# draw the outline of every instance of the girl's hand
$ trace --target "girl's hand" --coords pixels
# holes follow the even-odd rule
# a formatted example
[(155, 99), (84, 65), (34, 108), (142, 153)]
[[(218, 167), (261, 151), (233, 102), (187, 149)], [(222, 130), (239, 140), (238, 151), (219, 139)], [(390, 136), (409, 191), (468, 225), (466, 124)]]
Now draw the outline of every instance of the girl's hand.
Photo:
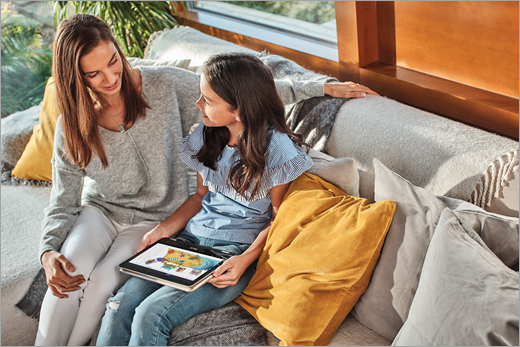
[(46, 282), (53, 294), (59, 298), (66, 298), (69, 296), (63, 293), (82, 289), (79, 285), (85, 282), (84, 275), (79, 275), (72, 277), (67, 274), (64, 270), (64, 268), (71, 272), (77, 271), (76, 270), (73, 265), (63, 255), (58, 252), (50, 250), (44, 253), (41, 258), (43, 267), (46, 275)]
[(246, 261), (243, 257), (239, 255), (240, 256), (234, 256), (225, 261), (213, 274), (213, 278), (208, 282), (220, 289), (235, 285), (250, 264), (250, 262)]
[(366, 96), (366, 94), (380, 95), (367, 87), (358, 84), (354, 82), (329, 82), (324, 84), (324, 94), (329, 95), (333, 97), (344, 98), (362, 98)]
[(163, 227), (160, 224), (145, 234), (142, 239), (136, 252), (136, 253), (144, 249), (155, 242), (161, 239), (162, 238), (168, 238), (171, 236), (169, 232)]

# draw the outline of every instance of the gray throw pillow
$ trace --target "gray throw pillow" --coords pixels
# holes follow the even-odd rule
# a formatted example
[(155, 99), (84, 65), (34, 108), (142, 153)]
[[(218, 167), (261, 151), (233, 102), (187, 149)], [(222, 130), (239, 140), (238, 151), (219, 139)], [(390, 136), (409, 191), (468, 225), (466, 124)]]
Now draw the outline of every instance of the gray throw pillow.
[(474, 230), (463, 221), (458, 219), (452, 211), (445, 209), (441, 216), (427, 252), (419, 285), (406, 322), (394, 340), (393, 345), (410, 346), (431, 345), (452, 346), (519, 345), (519, 274), (505, 266), (487, 246)]
[(6, 117), (1, 119), (1, 160), (15, 167), (31, 137), (34, 126), (38, 124), (40, 114), (42, 107), (40, 104), (23, 111), (14, 113)]
[[(375, 268), (369, 285), (355, 306), (352, 313), (356, 319), (369, 328), (388, 339), (393, 340), (406, 319), (420, 279), (423, 264), (427, 249), (442, 212), (446, 207), (452, 210), (461, 211), (459, 216), (475, 227), (475, 231), (481, 235), (492, 251), (498, 254), (503, 262), (512, 267), (518, 262), (518, 218), (508, 217), (491, 214), (476, 206), (462, 200), (435, 195), (424, 189), (415, 186), (389, 169), (376, 159), (374, 159), (375, 177), (375, 201), (392, 200), (396, 202), (396, 211), (391, 225), (386, 237), (379, 261)], [(496, 223), (492, 229), (483, 227), (490, 223)]]
[(306, 172), (316, 175), (339, 188), (349, 195), (359, 197), (359, 174), (354, 159), (345, 157), (346, 158), (334, 158), (322, 152), (313, 149), (309, 149), (308, 155), (312, 158), (314, 165)]

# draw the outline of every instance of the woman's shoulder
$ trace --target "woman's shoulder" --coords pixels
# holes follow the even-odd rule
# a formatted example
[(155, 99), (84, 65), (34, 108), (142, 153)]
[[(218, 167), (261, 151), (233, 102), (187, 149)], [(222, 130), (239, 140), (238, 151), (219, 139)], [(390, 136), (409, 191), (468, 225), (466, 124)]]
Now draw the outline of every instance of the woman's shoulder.
[(188, 70), (171, 66), (137, 66), (140, 70), (142, 75), (159, 78), (163, 78), (166, 76), (184, 76), (192, 78), (198, 78), (200, 76)]
[(60, 114), (57, 119), (54, 134), (54, 146), (57, 146), (64, 145), (64, 139), (63, 120), (63, 116)]
[(138, 66), (141, 72), (143, 87), (152, 87), (156, 88), (161, 85), (174, 87), (177, 86), (183, 86), (196, 84), (198, 88), (199, 79), (200, 79), (199, 75), (187, 70), (169, 66)]

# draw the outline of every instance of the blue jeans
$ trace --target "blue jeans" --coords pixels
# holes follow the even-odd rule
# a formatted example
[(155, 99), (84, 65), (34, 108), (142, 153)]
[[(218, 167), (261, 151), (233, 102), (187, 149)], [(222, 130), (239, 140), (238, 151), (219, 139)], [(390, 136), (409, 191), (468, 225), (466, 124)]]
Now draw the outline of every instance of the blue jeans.
[[(193, 316), (219, 308), (230, 302), (240, 295), (247, 286), (256, 269), (256, 261), (243, 274), (236, 285), (227, 288), (219, 289), (208, 283), (192, 292), (187, 292), (135, 277), (131, 277), (120, 289), (115, 296), (109, 299), (96, 344), (100, 346), (121, 346), (125, 345), (136, 346), (166, 346), (171, 330)], [(242, 254), (250, 245), (196, 236), (184, 231), (176, 239), (224, 250), (236, 255)]]

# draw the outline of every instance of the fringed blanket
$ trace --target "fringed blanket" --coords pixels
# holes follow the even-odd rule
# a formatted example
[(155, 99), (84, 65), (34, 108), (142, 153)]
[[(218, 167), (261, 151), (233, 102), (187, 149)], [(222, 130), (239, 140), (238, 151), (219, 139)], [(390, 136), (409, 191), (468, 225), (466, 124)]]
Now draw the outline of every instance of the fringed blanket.
[(469, 201), (470, 202), (482, 208), (490, 205), (493, 197), (503, 198), (502, 190), (504, 186), (508, 185), (508, 181), (509, 181), (513, 172), (519, 172), (519, 150), (513, 150), (494, 161), (482, 175), (478, 184), (473, 192)]

